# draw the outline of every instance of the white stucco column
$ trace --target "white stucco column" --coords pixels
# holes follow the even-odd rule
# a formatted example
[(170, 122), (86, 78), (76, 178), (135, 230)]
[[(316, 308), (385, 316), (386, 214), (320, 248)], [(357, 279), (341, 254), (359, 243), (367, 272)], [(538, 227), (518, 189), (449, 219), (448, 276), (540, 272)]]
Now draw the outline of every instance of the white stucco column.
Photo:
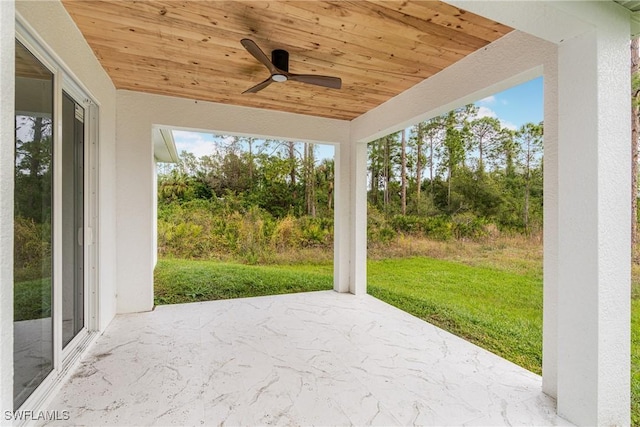
[[(15, 8), (14, 1), (0, 1), (0, 100), (0, 168), (0, 326), (0, 401), (0, 409), (10, 411), (13, 407), (13, 229), (14, 181), (13, 177), (14, 165), (14, 138), (15, 126), (14, 109), (15, 87)], [(3, 417), (0, 423), (9, 424)]]
[(559, 43), (558, 57), (559, 117), (558, 174), (558, 256), (557, 401), (559, 414), (580, 425), (629, 425), (630, 418), (630, 141), (629, 19), (622, 10), (618, 15), (610, 14), (605, 22), (586, 33)]
[(131, 118), (136, 117), (137, 109), (120, 104), (118, 112), (117, 151), (116, 155), (117, 165), (117, 211), (118, 215), (117, 230), (117, 312), (124, 313), (148, 311), (153, 308), (153, 272), (155, 256), (154, 251), (155, 235), (153, 234), (155, 227), (154, 208), (155, 204), (153, 187), (155, 168), (152, 139), (152, 126), (125, 126), (129, 123), (120, 117)]
[(557, 397), (558, 307), (558, 267), (559, 263), (558, 254), (559, 239), (558, 232), (559, 227), (558, 206), (558, 81), (557, 50), (553, 56), (547, 57), (543, 65), (544, 87), (544, 172), (543, 180), (544, 188), (543, 216), (544, 220), (543, 229), (544, 252), (543, 281), (543, 352), (542, 363), (543, 391), (553, 397)]
[(351, 146), (347, 143), (335, 145), (334, 203), (334, 291), (345, 293), (350, 291), (350, 273), (351, 265), (350, 261), (351, 245), (351, 217), (350, 213), (351, 209), (351, 192), (350, 188), (351, 184)]
[(367, 144), (353, 141), (350, 145), (351, 152), (350, 191), (350, 221), (351, 225), (350, 230), (350, 259), (351, 263), (350, 270), (350, 281), (349, 292), (356, 295), (365, 294), (367, 290), (367, 191), (366, 183), (367, 179)]

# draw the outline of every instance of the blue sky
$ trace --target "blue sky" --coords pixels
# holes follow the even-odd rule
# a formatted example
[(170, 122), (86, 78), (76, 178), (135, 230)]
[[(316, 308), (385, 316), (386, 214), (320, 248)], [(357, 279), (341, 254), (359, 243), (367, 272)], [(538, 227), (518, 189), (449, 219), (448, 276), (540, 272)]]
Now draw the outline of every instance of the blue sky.
[(208, 133), (193, 132), (177, 130), (172, 130), (178, 153), (185, 151), (193, 153), (197, 157), (202, 157), (200, 156), (215, 154), (215, 135)]
[(505, 91), (501, 92), (477, 102), (476, 104), (480, 109), (480, 115), (495, 117), (499, 119), (505, 127), (517, 128), (528, 122), (538, 123), (543, 120), (543, 79), (540, 77), (523, 84), (513, 87)]
[[(476, 104), (479, 108), (479, 116), (497, 117), (504, 127), (515, 129), (529, 122), (537, 123), (543, 120), (543, 79), (540, 77), (533, 80), (480, 100)], [(216, 136), (212, 134), (173, 130), (173, 132), (178, 152), (187, 151), (199, 156), (215, 154), (215, 144)], [(318, 150), (318, 158), (333, 157), (333, 146), (321, 146)]]

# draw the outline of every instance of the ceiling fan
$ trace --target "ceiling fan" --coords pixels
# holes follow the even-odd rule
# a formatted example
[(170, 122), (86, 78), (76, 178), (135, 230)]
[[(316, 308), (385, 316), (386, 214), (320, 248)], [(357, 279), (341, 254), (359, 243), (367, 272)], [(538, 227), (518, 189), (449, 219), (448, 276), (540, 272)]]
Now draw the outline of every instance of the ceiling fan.
[(289, 73), (289, 54), (286, 50), (277, 49), (272, 51), (272, 57), (271, 62), (268, 58), (257, 45), (255, 42), (249, 39), (242, 39), (241, 43), (245, 49), (268, 69), (271, 74), (269, 78), (243, 92), (243, 94), (248, 93), (255, 93), (265, 88), (274, 82), (280, 83), (289, 80), (325, 87), (337, 89), (341, 89), (341, 79), (336, 77), (317, 75)]

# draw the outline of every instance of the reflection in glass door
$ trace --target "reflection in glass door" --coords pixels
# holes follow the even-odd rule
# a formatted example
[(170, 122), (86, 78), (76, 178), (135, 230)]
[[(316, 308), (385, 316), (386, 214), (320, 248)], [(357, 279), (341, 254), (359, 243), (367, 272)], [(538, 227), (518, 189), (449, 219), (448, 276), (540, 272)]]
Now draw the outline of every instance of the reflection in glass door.
[(84, 327), (84, 193), (84, 125), (85, 109), (66, 93), (63, 93), (62, 106), (62, 147), (61, 152), (62, 168), (62, 212), (61, 216), (62, 224), (62, 256), (63, 260), (62, 271), (62, 344), (64, 348)]
[(18, 408), (53, 369), (52, 277), (53, 265), (52, 239), (53, 161), (53, 74), (20, 43), (16, 41), (15, 127), (15, 168), (14, 225), (14, 407)]

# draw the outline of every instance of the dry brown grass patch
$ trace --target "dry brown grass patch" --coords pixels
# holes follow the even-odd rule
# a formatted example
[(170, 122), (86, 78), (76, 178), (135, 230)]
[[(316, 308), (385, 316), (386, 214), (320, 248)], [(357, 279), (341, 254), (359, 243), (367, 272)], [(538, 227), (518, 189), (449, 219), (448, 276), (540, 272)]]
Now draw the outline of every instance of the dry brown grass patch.
[(370, 244), (368, 250), (368, 257), (373, 260), (421, 256), (438, 259), (456, 261), (472, 266), (497, 268), (520, 273), (529, 273), (542, 274), (542, 240), (538, 237), (512, 236), (503, 236), (486, 239), (482, 241), (437, 241), (406, 236), (400, 236), (386, 244)]

